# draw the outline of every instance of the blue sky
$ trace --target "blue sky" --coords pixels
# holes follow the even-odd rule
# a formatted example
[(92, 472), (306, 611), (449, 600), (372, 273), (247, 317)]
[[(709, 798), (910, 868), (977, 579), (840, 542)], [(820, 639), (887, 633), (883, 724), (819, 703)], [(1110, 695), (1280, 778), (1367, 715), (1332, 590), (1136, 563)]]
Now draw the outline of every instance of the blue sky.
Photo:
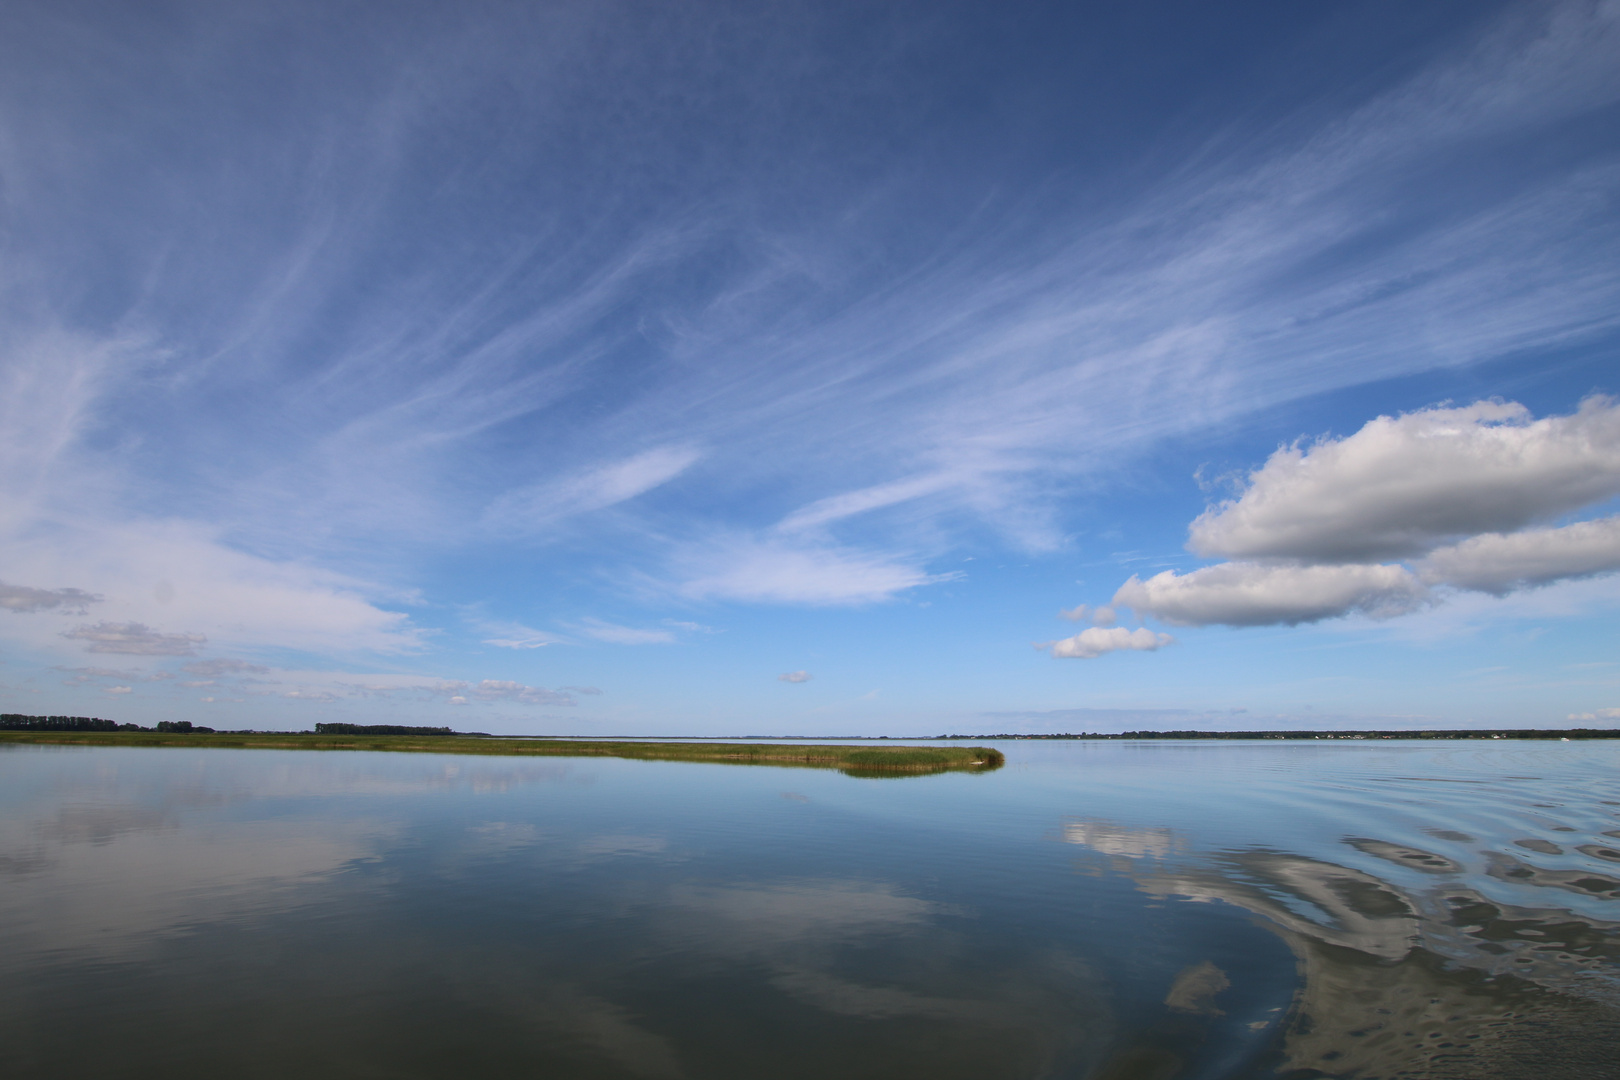
[(848, 734), (1208, 728), (1611, 724), (1620, 720), (1620, 363), (1620, 7), (1613, 3), (674, 4), (84, 4), (10, 5), (0, 45), (0, 684), (6, 710), (288, 729), (323, 721), (431, 723), (498, 733)]

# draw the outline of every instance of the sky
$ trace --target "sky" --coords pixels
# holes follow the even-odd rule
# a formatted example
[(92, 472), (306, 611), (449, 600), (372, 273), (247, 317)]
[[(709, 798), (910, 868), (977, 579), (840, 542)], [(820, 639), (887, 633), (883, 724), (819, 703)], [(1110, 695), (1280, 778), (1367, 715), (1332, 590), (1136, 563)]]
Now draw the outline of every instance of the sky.
[(884, 3), (57, 3), (0, 4), (0, 701), (5, 711), (286, 731), (325, 722), (416, 724), (526, 734), (847, 735), (1208, 729), (1617, 726), (1620, 713), (1620, 5), (1614, 2)]

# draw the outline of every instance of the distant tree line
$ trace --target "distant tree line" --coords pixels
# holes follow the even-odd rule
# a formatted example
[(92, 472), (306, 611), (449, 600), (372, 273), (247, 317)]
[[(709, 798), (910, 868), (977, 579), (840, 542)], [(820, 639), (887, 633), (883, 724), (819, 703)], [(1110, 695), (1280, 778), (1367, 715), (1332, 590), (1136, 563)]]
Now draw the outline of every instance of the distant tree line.
[(115, 722), (99, 718), (67, 716), (36, 716), (6, 713), (0, 715), (0, 730), (88, 731), (120, 731), (120, 725)]
[(100, 718), (64, 716), (36, 716), (6, 713), (0, 715), (0, 730), (59, 731), (138, 731), (214, 733), (215, 729), (204, 726), (196, 726), (186, 721), (161, 721), (153, 729), (130, 723), (120, 723)]
[(363, 735), (448, 736), (456, 734), (451, 728), (392, 725), (363, 725), (344, 723), (316, 723), (315, 733), (321, 735)]

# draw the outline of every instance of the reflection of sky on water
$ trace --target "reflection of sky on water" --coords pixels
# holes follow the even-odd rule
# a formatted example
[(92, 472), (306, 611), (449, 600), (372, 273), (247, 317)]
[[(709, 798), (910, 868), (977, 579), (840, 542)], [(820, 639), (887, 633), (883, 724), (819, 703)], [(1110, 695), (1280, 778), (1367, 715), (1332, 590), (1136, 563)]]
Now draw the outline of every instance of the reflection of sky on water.
[[(85, 1003), (130, 1019), (130, 1036), (177, 1076), (241, 1072), (247, 1060), (310, 1076), (399, 1071), (448, 1076), (555, 1068), (602, 1076), (1266, 1076), (1277, 1067), (1337, 1075), (1507, 1076), (1547, 1048), (1547, 1030), (1577, 1030), (1538, 1077), (1574, 1076), (1616, 1036), (1620, 802), (1611, 748), (1016, 744), (1002, 773), (883, 784), (824, 774), (672, 763), (277, 752), (94, 750), (0, 752), (0, 882), (9, 915), (0, 933), (0, 1000), (21, 1036), (0, 1049), (0, 1064), (21, 1076), (65, 1055), (85, 1075), (109, 1064), (69, 1035)], [(200, 1034), (188, 1045), (175, 1026), (194, 1013)]]

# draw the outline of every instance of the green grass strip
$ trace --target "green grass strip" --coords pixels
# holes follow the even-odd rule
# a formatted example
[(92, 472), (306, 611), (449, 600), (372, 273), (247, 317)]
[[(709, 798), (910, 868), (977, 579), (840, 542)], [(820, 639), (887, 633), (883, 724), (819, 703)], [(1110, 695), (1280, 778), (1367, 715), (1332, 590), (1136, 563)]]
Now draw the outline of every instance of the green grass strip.
[(494, 737), (331, 735), (259, 733), (75, 732), (0, 731), (0, 743), (106, 746), (388, 751), (555, 757), (617, 757), (626, 759), (833, 768), (854, 776), (871, 777), (916, 775), (949, 771), (987, 772), (1005, 763), (1001, 751), (981, 746), (858, 746), (814, 744), (692, 742), (593, 741), (566, 739), (513, 739)]

